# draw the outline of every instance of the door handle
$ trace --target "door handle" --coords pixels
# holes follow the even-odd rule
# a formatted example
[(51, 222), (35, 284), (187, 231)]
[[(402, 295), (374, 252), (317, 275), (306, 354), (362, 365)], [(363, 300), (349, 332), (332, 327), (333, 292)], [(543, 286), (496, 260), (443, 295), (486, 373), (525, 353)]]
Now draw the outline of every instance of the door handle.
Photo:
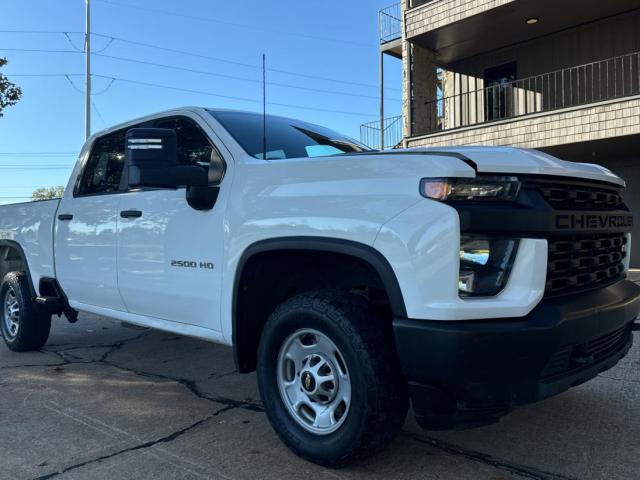
[(123, 218), (140, 218), (142, 215), (142, 211), (136, 210), (125, 210), (120, 212), (120, 216)]
[(58, 216), (58, 220), (63, 221), (69, 221), (73, 219), (73, 215), (71, 214), (59, 214)]

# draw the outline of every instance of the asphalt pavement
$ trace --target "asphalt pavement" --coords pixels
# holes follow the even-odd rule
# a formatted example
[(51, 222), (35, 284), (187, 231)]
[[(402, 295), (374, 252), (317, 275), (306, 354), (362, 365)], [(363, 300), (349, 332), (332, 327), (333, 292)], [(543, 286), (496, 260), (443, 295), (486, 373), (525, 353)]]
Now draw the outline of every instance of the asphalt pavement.
[(133, 328), (111, 320), (83, 314), (74, 326), (63, 320), (55, 320), (50, 339), (42, 352), (17, 354), (0, 345), (0, 479), (58, 478), (63, 479), (303, 479), (494, 479), (640, 479), (640, 340), (636, 334), (636, 345), (619, 365), (590, 382), (541, 403), (519, 409), (494, 425), (467, 431), (425, 432), (409, 417), (400, 436), (385, 452), (363, 463), (341, 470), (324, 469), (299, 459), (282, 445), (269, 425), (259, 399), (255, 376), (236, 373), (231, 348), (160, 332)]

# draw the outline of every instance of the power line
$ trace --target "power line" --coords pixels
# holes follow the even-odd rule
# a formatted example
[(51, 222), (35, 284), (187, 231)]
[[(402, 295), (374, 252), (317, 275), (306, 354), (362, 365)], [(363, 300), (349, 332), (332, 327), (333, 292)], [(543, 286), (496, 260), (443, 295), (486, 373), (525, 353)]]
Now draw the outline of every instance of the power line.
[(82, 94), (84, 94), (84, 90), (81, 89), (75, 85), (75, 84), (69, 75), (64, 75), (64, 76), (73, 89), (78, 92)]
[[(124, 43), (183, 55), (225, 63), (233, 65), (240, 66), (257, 70), (262, 70), (259, 65), (236, 61), (214, 56), (191, 52), (191, 51), (176, 49), (148, 43), (131, 40), (120, 37), (103, 34), (94, 32), (93, 35)], [(333, 78), (296, 72), (280, 69), (268, 68), (267, 71), (308, 79), (318, 80), (354, 86), (379, 89), (378, 85), (349, 81)], [(386, 90), (399, 91), (397, 88), (385, 88)]]
[(81, 34), (85, 32), (77, 31), (53, 31), (33, 30), (0, 30), (0, 33), (7, 33), (30, 34)]
[(63, 32), (63, 34), (68, 42), (71, 46), (73, 50), (80, 52), (84, 52), (83, 48), (78, 48), (73, 41), (69, 32)]
[[(231, 75), (208, 71), (148, 61), (97, 53), (94, 56), (128, 62), (188, 72), (193, 73), (237, 80), (255, 83), (263, 83), (259, 80), (250, 78)], [(320, 93), (353, 97), (357, 97), (378, 100), (377, 96), (362, 94), (338, 91), (299, 86), (290, 84), (275, 82), (266, 82), (269, 85), (286, 88), (296, 89)], [(387, 99), (400, 102), (402, 100), (398, 98), (389, 98)]]
[[(102, 54), (110, 44), (117, 41), (128, 44), (155, 49), (167, 52), (220, 62), (258, 70), (262, 67), (256, 65), (203, 54), (146, 43), (98, 33), (92, 33), (92, 35), (109, 39), (108, 45), (92, 55), (96, 56), (102, 56), (109, 58), (110, 56)], [(307, 79), (317, 80), (353, 86), (369, 88), (379, 88), (378, 85), (356, 82), (321, 76), (301, 73), (283, 69), (270, 68), (266, 69), (271, 72)], [(11, 48), (0, 48), (3, 51), (29, 52), (36, 53), (71, 53), (75, 54), (82, 53), (82, 50), (39, 49)], [(396, 88), (385, 87), (385, 90), (392, 91), (400, 91)], [(111, 57), (127, 61), (133, 60), (122, 57)], [(72, 32), (55, 32), (61, 34), (70, 33)]]
[(234, 65), (255, 69), (260, 69), (260, 67), (256, 65), (233, 60), (226, 59), (209, 55), (201, 54), (183, 50), (142, 42), (127, 39), (98, 33), (94, 32), (93, 35), (105, 38), (111, 38), (119, 42), (168, 52), (190, 56), (203, 59), (211, 60)]
[(0, 152), (0, 156), (52, 156), (73, 155), (78, 152)]
[(4, 51), (23, 52), (49, 53), (72, 53), (77, 54), (82, 52), (75, 50), (50, 49), (39, 49), (17, 48), (6, 48), (2, 47), (0, 50)]
[[(92, 74), (92, 77), (102, 78), (110, 81), (108, 88), (115, 82), (120, 82), (140, 85), (203, 95), (240, 101), (254, 103), (261, 103), (261, 100), (244, 97), (233, 96), (198, 90), (159, 84), (110, 76), (97, 74)], [(326, 112), (331, 113), (348, 115), (367, 116), (372, 117), (376, 115), (370, 113), (354, 112), (291, 104), (272, 102), (268, 102), (269, 105), (302, 110)], [(28, 76), (35, 77), (65, 77), (76, 90), (80, 91), (71, 80), (69, 76), (83, 75), (81, 74), (10, 74), (14, 77)], [(99, 93), (104, 93), (105, 89)]]
[[(105, 121), (104, 118), (98, 108), (96, 104), (92, 100), (92, 106), (98, 117), (103, 125), (104, 128), (107, 128), (108, 126)], [(108, 85), (110, 86), (113, 82), (112, 83)]]
[(208, 17), (191, 15), (154, 8), (123, 3), (111, 0), (95, 0), (105, 4), (147, 11), (173, 17), (180, 17), (203, 22), (214, 23), (257, 31), (304, 38), (344, 44), (349, 44), (360, 47), (367, 48), (374, 48), (374, 45), (340, 39), (312, 35), (295, 32), (266, 28), (258, 26), (225, 21)]
[(24, 74), (18, 74), (10, 73), (9, 75), (13, 77), (57, 77), (80, 76), (84, 76), (84, 74), (77, 73), (73, 74), (57, 73), (46, 73)]
[[(254, 103), (261, 103), (261, 100), (253, 99), (245, 97), (229, 96), (210, 92), (171, 86), (159, 84), (116, 77), (94, 74), (93, 76), (101, 78), (110, 79), (121, 82), (166, 89), (209, 96), (247, 102)], [(268, 102), (269, 105), (303, 110), (316, 111), (348, 115), (367, 116), (373, 117), (376, 114), (345, 111), (306, 106), (272, 102)]]
[[(100, 93), (104, 93), (114, 82), (120, 82), (152, 87), (197, 94), (240, 101), (254, 103), (261, 103), (261, 100), (244, 97), (233, 96), (198, 90), (159, 84), (110, 76), (97, 74), (92, 74), (92, 77), (102, 78), (110, 81), (109, 85)], [(377, 115), (370, 113), (355, 112), (292, 104), (273, 102), (268, 102), (269, 105), (302, 110), (315, 111), (347, 115), (367, 116), (372, 117)], [(56, 76), (65, 77), (76, 90), (80, 91), (68, 77), (72, 75), (82, 75), (79, 74), (11, 74), (11, 76), (18, 77), (22, 76), (43, 77), (52, 77)]]

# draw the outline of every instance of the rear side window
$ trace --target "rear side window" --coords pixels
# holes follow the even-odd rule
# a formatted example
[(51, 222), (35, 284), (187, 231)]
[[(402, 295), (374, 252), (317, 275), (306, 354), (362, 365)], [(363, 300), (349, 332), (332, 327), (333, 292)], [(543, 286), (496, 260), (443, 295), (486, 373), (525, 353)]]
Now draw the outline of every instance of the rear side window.
[(126, 131), (122, 130), (100, 138), (95, 142), (88, 160), (74, 194), (78, 196), (87, 195), (113, 193), (119, 190), (124, 167), (125, 155), (125, 137)]

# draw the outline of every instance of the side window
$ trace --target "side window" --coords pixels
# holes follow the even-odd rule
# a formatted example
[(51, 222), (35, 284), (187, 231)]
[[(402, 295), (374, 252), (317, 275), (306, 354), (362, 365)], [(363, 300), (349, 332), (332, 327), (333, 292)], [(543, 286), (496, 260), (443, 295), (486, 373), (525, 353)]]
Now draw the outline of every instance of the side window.
[(124, 166), (125, 154), (125, 136), (126, 132), (122, 130), (100, 138), (95, 141), (89, 158), (85, 166), (75, 190), (74, 194), (78, 196), (96, 194), (117, 192), (119, 189)]
[(207, 170), (211, 180), (220, 179), (224, 170), (224, 163), (218, 151), (212, 144), (204, 132), (197, 123), (186, 117), (172, 117), (174, 118), (161, 119), (156, 122), (153, 127), (175, 129), (177, 137), (178, 162), (183, 165), (197, 165)]

